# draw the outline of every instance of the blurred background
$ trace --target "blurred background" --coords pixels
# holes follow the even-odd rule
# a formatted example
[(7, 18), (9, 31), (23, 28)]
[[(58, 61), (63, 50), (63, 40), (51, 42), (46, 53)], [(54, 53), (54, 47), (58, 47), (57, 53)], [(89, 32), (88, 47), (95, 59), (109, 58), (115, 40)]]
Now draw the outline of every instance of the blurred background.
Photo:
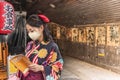
[[(15, 10), (15, 14), (18, 15), (23, 16), (23, 20), (25, 20), (32, 14), (45, 14), (51, 21), (51, 23), (47, 24), (50, 26), (48, 26), (55, 41), (59, 46), (62, 55), (63, 55), (65, 62), (64, 69), (63, 71), (61, 80), (102, 80), (119, 80), (120, 78), (120, 74), (119, 76), (120, 70), (120, 0), (4, 0), (6, 1), (13, 5)], [(2, 70), (6, 70), (6, 65), (2, 65), (5, 62), (1, 62), (2, 67)], [(4, 58), (1, 58), (1, 61), (4, 61)], [(2, 40), (3, 39), (6, 43), (6, 40), (1, 37)], [(1, 44), (3, 42), (1, 39)], [(25, 24), (22, 21), (23, 25)], [(3, 50), (3, 48), (0, 49)]]

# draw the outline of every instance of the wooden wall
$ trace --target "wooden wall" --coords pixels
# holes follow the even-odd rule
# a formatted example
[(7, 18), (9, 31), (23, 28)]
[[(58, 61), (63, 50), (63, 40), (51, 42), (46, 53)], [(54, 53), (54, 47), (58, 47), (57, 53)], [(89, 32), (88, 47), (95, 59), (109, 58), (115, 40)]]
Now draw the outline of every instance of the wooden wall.
[(118, 72), (118, 70), (120, 70), (120, 36), (120, 24), (118, 23), (100, 24), (82, 25), (76, 25), (70, 28), (67, 28), (54, 23), (50, 23), (52, 24), (49, 24), (49, 27), (53, 36), (55, 40), (58, 44), (63, 55), (66, 55), (78, 58), (85, 61), (95, 64), (99, 65), (105, 68), (114, 70)]

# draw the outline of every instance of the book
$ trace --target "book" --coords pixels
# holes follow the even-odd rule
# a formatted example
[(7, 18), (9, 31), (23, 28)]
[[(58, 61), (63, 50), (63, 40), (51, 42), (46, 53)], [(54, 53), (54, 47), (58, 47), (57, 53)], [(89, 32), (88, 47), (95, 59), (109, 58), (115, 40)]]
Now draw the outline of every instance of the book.
[(17, 55), (10, 59), (10, 61), (17, 69), (21, 71), (24, 75), (25, 77), (29, 72), (29, 66), (32, 62), (25, 56), (21, 54), (20, 54), (18, 55)]

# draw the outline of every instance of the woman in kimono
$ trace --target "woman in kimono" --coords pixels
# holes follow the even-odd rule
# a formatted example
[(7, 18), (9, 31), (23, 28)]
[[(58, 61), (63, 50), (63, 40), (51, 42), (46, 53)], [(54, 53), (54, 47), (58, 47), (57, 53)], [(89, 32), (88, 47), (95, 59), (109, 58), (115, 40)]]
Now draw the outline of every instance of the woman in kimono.
[(47, 27), (47, 22), (48, 24), (49, 20), (46, 16), (42, 15), (32, 15), (28, 18), (27, 22), (26, 27), (28, 34), (28, 36), (33, 40), (29, 42), (28, 43), (26, 50), (26, 55), (30, 60), (32, 63), (29, 67), (29, 73), (27, 75), (23, 75), (22, 72), (19, 71), (18, 76), (19, 78), (20, 76), (20, 80), (58, 80), (60, 77), (61, 72), (63, 65), (63, 60), (58, 47), (56, 43), (53, 40), (51, 36)]

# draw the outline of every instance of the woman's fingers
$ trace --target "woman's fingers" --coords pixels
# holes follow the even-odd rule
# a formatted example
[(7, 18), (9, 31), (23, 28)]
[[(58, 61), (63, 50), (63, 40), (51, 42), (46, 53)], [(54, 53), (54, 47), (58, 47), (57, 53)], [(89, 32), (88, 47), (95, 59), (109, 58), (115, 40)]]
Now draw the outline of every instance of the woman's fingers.
[(36, 68), (37, 65), (36, 64), (33, 64), (29, 65), (29, 68)]
[(37, 64), (32, 64), (30, 65), (29, 66), (29, 67), (33, 67)]
[(33, 68), (30, 68), (30, 70), (35, 71), (37, 69)]
[(32, 69), (37, 69), (33, 67), (28, 68), (31, 70)]
[(30, 66), (29, 64), (29, 69), (35, 72), (39, 71), (43, 71), (43, 66), (41, 65), (35, 64), (31, 64)]

